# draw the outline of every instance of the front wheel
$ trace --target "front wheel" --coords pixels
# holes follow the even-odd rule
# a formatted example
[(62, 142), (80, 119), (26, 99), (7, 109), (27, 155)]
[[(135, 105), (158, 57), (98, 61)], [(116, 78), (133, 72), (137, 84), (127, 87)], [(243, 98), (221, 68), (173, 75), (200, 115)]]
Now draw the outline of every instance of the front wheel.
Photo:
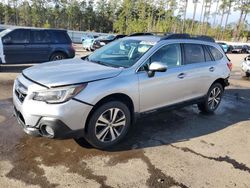
[(86, 138), (91, 145), (95, 147), (100, 149), (104, 149), (112, 146), (116, 144), (122, 140), (125, 136), (127, 133), (131, 123), (131, 116), (129, 108), (124, 103), (117, 101), (112, 101), (104, 104), (97, 108), (91, 116), (88, 124)]
[(219, 83), (214, 83), (210, 88), (206, 96), (204, 101), (198, 104), (198, 106), (199, 110), (205, 113), (213, 113), (218, 107), (221, 101), (224, 90), (221, 84)]

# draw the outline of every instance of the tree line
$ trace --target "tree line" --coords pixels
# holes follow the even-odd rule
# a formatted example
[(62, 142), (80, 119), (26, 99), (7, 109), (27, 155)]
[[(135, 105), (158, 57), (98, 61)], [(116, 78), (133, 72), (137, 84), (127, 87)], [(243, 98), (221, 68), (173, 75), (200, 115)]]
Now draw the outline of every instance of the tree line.
[[(72, 0), (10, 0), (8, 1), (0, 2), (0, 23), (4, 24), (13, 25), (54, 28), (60, 28), (85, 31), (107, 32), (111, 32), (127, 34), (135, 32), (172, 32), (209, 35), (219, 40), (228, 40), (232, 39), (237, 40), (250, 36), (249, 25), (247, 21), (247, 17), (250, 11), (250, 0), (160, 0)], [(237, 22), (233, 23), (229, 22), (229, 17), (233, 11), (239, 11), (240, 15)], [(190, 3), (193, 8), (192, 18), (187, 18), (187, 8)], [(201, 5), (201, 9), (197, 10), (198, 5)]]

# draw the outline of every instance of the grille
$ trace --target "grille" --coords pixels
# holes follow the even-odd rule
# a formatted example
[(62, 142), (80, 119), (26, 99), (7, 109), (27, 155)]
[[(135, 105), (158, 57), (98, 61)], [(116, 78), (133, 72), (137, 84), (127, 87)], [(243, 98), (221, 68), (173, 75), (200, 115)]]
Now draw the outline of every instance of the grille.
[(23, 102), (25, 99), (27, 95), (27, 87), (22, 84), (19, 80), (16, 80), (15, 87), (15, 93), (20, 102)]

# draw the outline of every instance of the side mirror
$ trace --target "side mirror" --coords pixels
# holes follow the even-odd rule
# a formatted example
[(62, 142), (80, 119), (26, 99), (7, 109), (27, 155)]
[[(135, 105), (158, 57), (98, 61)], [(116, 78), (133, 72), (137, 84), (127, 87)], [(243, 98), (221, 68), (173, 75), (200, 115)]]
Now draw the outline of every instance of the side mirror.
[(250, 61), (250, 56), (248, 56), (244, 58), (244, 61)]
[(153, 77), (155, 74), (155, 72), (166, 72), (167, 70), (167, 66), (164, 64), (160, 62), (152, 62), (149, 66), (148, 71), (148, 75), (149, 77)]

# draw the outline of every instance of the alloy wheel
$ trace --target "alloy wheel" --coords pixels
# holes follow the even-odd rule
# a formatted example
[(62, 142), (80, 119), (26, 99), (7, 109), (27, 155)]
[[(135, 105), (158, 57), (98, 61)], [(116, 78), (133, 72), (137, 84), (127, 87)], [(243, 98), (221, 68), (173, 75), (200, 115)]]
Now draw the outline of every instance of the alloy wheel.
[(208, 104), (209, 108), (213, 110), (217, 108), (221, 100), (221, 96), (222, 92), (220, 88), (218, 87), (214, 87), (216, 88), (213, 88), (209, 95), (208, 102)]
[(117, 108), (110, 108), (101, 114), (97, 120), (95, 126), (95, 134), (97, 139), (102, 142), (112, 142), (118, 138), (122, 133), (126, 125), (126, 118), (125, 114), (121, 109)]

